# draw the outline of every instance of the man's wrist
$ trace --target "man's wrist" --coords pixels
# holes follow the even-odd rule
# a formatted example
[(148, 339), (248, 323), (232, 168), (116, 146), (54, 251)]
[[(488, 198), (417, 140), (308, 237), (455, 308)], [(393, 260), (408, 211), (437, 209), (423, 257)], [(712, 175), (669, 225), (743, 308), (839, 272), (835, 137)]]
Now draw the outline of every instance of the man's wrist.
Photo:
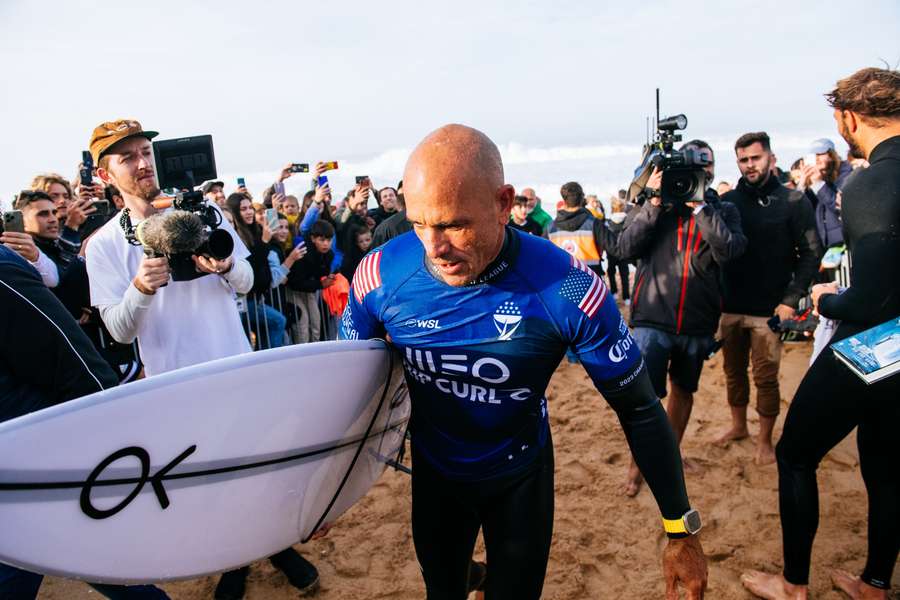
[(223, 276), (226, 276), (228, 273), (232, 271), (234, 265), (234, 261), (233, 257), (229, 257), (228, 261), (229, 261), (227, 268), (219, 273)]
[(143, 285), (137, 277), (135, 277), (132, 282), (133, 285), (141, 294), (149, 296), (151, 295), (155, 295), (156, 291), (150, 289)]
[(672, 539), (677, 539), (686, 537), (698, 533), (702, 527), (702, 523), (699, 511), (695, 509), (689, 509), (680, 517), (676, 519), (662, 519), (664, 529), (668, 537)]

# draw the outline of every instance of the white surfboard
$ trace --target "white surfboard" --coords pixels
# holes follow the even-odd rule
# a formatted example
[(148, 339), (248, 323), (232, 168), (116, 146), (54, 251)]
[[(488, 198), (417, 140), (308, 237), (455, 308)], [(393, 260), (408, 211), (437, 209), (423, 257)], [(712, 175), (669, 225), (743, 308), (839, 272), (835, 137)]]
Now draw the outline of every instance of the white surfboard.
[(332, 522), (367, 492), (402, 446), (410, 409), (400, 363), (383, 341), (375, 340), (297, 345), (226, 358), (152, 377), (26, 415), (0, 424), (0, 561), (40, 573), (111, 583), (138, 583), (186, 578), (228, 570), (271, 555), (309, 537), (325, 522)]

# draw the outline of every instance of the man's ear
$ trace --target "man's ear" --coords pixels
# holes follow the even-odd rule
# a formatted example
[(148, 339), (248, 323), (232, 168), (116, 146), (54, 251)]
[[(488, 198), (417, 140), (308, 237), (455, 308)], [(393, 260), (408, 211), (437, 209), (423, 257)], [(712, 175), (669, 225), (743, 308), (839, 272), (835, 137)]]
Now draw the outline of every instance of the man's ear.
[(846, 129), (851, 133), (856, 133), (859, 126), (859, 122), (858, 115), (852, 111), (848, 110), (841, 110), (841, 119)]
[(508, 219), (515, 195), (515, 191), (513, 186), (509, 184), (505, 184), (496, 191), (496, 199), (501, 214), (504, 218), (502, 222), (505, 223)]
[(113, 183), (109, 172), (104, 168), (98, 166), (96, 171), (97, 175), (104, 183), (108, 185)]

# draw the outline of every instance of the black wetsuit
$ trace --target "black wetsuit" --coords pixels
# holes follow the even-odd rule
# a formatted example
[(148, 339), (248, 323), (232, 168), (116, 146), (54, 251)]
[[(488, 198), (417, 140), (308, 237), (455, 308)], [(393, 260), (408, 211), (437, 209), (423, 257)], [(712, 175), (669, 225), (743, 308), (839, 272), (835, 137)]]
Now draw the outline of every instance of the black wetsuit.
[[(868, 386), (833, 356), (833, 352), (825, 349), (804, 377), (787, 414), (782, 438), (778, 444), (779, 500), (783, 534), (785, 578), (795, 585), (808, 583), (811, 548), (818, 524), (818, 495), (816, 471), (821, 458), (856, 427), (861, 471), (869, 497), (868, 558), (861, 579), (876, 588), (888, 589), (900, 546), (900, 448), (896, 432), (900, 421), (900, 373)], [(843, 191), (843, 236), (852, 254), (851, 287), (842, 294), (822, 296), (818, 305), (823, 316), (841, 321), (832, 341), (836, 341), (900, 316), (900, 135), (880, 143), (870, 154), (870, 167), (852, 178)], [(844, 520), (839, 518), (828, 526), (847, 526)]]
[(689, 508), (678, 448), (666, 414), (652, 388), (639, 350), (601, 280), (589, 268), (543, 238), (507, 228), (503, 250), (474, 284), (452, 288), (434, 275), (418, 238), (410, 232), (367, 254), (356, 270), (340, 333), (342, 339), (364, 339), (388, 335), (402, 355), (412, 403), (412, 523), (414, 540), (429, 600), (462, 599), (467, 596), (469, 564), (479, 527), (483, 528), (489, 565), (486, 592), (489, 599), (537, 600), (540, 596), (549, 552), (553, 519), (553, 461), (545, 389), (567, 348), (572, 348), (597, 387), (616, 412), (634, 456), (666, 519), (679, 519)]

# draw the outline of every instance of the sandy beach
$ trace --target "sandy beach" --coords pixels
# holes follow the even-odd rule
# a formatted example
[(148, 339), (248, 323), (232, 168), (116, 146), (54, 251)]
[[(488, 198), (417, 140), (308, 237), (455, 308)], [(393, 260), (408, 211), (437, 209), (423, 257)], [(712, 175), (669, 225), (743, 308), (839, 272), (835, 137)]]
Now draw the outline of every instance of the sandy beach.
[[(663, 598), (664, 589), (660, 559), (665, 541), (654, 500), (646, 486), (635, 499), (627, 499), (620, 491), (630, 456), (615, 415), (594, 389), (580, 366), (562, 363), (547, 390), (556, 452), (556, 503), (554, 535), (543, 598), (550, 600)], [(720, 354), (707, 362), (683, 446), (684, 455), (700, 466), (700, 472), (686, 474), (692, 504), (703, 513), (705, 525), (701, 538), (709, 559), (709, 599), (750, 599), (738, 578), (745, 569), (781, 570), (781, 534), (777, 506), (777, 475), (775, 465), (757, 467), (753, 462), (753, 442), (748, 438), (723, 449), (710, 444), (729, 422)], [(409, 476), (391, 470), (323, 539), (296, 548), (319, 568), (322, 588), (315, 597), (324, 600), (392, 599), (407, 600), (424, 598), (424, 589), (415, 558), (410, 529)], [(859, 573), (865, 560), (866, 496), (859, 471), (855, 439), (853, 434), (826, 457), (819, 472), (821, 503), (820, 526), (813, 553), (811, 597), (835, 600), (846, 597), (831, 588), (827, 573), (838, 566)], [(283, 575), (265, 561), (252, 566), (246, 599), (290, 599), (299, 597)], [(811, 345), (787, 345), (781, 371), (782, 411), (776, 430), (777, 439), (788, 404), (806, 369)], [(216, 576), (162, 585), (174, 600), (212, 599)], [(39, 598), (77, 600), (101, 596), (83, 583), (48, 578)], [(756, 430), (755, 412), (751, 410), (751, 433)], [(475, 556), (485, 556), (480, 542)], [(895, 572), (894, 589), (900, 585)]]

